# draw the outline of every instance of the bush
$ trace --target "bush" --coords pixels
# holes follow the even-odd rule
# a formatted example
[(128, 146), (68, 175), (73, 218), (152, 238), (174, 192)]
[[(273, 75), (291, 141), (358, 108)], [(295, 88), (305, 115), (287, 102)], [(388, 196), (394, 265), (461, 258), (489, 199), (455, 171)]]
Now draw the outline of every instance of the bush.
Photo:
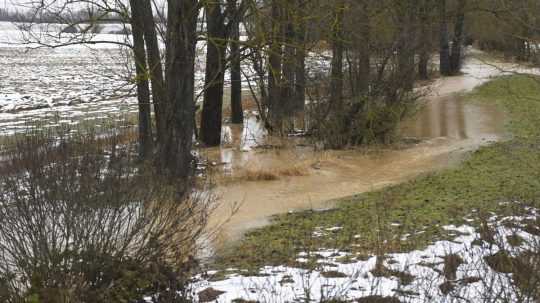
[(78, 33), (80, 32), (80, 28), (76, 25), (70, 25), (62, 29), (61, 33), (74, 34)]
[(314, 105), (310, 114), (311, 124), (314, 125), (312, 132), (314, 139), (323, 143), (326, 148), (340, 148), (364, 144), (381, 143), (390, 143), (395, 137), (396, 131), (399, 124), (407, 114), (415, 108), (418, 96), (412, 92), (402, 94), (397, 97), (389, 98), (374, 96), (361, 96), (344, 101), (342, 105), (338, 108), (332, 108), (325, 102)]
[(206, 224), (209, 208), (209, 199), (195, 194), (180, 200), (171, 180), (163, 180), (137, 160), (134, 145), (123, 143), (120, 135), (69, 135), (56, 132), (15, 137), (5, 161), (0, 165), (0, 302), (131, 302), (153, 294), (156, 302), (178, 302), (182, 300), (182, 293), (195, 263), (193, 258), (197, 240)]

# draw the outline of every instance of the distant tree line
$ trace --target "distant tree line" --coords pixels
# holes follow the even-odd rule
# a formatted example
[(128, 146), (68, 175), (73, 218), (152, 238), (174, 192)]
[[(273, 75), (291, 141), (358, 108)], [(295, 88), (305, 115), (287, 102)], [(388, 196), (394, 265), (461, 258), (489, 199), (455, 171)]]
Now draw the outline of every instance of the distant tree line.
[(16, 11), (12, 11), (7, 9), (4, 9), (0, 8), (0, 21), (17, 22), (15, 21), (23, 20), (24, 16), (24, 14), (22, 14)]
[(119, 23), (122, 21), (119, 15), (113, 12), (108, 12), (106, 13), (97, 9), (79, 9), (67, 12), (64, 12), (60, 15), (50, 12), (43, 12), (36, 15), (32, 10), (26, 9), (18, 9), (12, 10), (0, 8), (0, 21), (14, 22), (43, 23), (78, 23), (91, 22), (95, 21), (101, 23)]
[(477, 40), (480, 48), (487, 51), (495, 51), (500, 52), (507, 57), (515, 59), (519, 61), (526, 61), (540, 64), (540, 19), (538, 18), (540, 11), (540, 2), (532, 0), (517, 1), (499, 0), (476, 0), (472, 9), (476, 12), (468, 27), (472, 37)]

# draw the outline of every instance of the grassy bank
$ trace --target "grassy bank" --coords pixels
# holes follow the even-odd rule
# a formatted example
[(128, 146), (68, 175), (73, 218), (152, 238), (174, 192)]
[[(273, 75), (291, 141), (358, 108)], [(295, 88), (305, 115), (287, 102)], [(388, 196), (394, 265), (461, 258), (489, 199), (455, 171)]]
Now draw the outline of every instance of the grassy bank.
[[(432, 174), (386, 189), (343, 199), (337, 208), (329, 211), (295, 213), (277, 216), (271, 225), (252, 231), (240, 242), (221, 254), (214, 265), (218, 268), (234, 268), (255, 270), (261, 266), (284, 264), (294, 266), (309, 266), (309, 262), (300, 264), (295, 259), (299, 252), (333, 248), (352, 253), (344, 262), (369, 256), (421, 248), (437, 240), (456, 237), (455, 231), (447, 231), (441, 227), (450, 224), (459, 225), (465, 223), (478, 227), (482, 227), (483, 219), (494, 214), (522, 214), (524, 204), (536, 206), (540, 203), (540, 80), (522, 76), (510, 76), (497, 79), (462, 97), (474, 102), (495, 102), (507, 112), (509, 117), (508, 130), (512, 136), (510, 140), (484, 147), (470, 154), (464, 162), (455, 168)], [(518, 200), (520, 203), (505, 203)]]

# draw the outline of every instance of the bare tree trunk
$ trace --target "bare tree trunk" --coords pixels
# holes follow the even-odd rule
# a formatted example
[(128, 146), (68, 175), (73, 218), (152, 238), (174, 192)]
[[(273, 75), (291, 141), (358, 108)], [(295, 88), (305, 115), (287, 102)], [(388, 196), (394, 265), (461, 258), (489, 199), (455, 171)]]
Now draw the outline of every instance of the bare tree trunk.
[(332, 29), (332, 58), (331, 62), (330, 97), (331, 107), (340, 109), (343, 101), (343, 56), (344, 48), (343, 27), (344, 5), (344, 0), (339, 0), (336, 4), (333, 23), (335, 25)]
[(439, 0), (439, 8), (440, 28), (439, 33), (440, 37), (440, 71), (441, 75), (446, 75), (444, 76), (450, 75), (451, 71), (450, 64), (450, 51), (449, 42), (448, 25), (446, 7), (446, 0)]
[(238, 9), (236, 0), (229, 0), (228, 3), (230, 7), (230, 11), (235, 13), (231, 26), (230, 53), (231, 58), (230, 62), (231, 92), (231, 119), (232, 123), (239, 124), (243, 123), (242, 92), (241, 65), (241, 54), (239, 49), (240, 37), (240, 16), (237, 12)]
[[(160, 168), (162, 173), (172, 178), (187, 181), (192, 174), (193, 165), (192, 149), (194, 130), (194, 113), (195, 109), (194, 98), (194, 72), (197, 20), (199, 9), (197, 0), (168, 0), (167, 38), (166, 77), (167, 98), (162, 109), (162, 118), (164, 133), (159, 142), (159, 154)], [(180, 193), (185, 192), (186, 188), (179, 188)]]
[(272, 0), (271, 15), (272, 21), (271, 37), (268, 63), (269, 67), (268, 74), (268, 96), (267, 100), (268, 112), (268, 120), (271, 133), (272, 132), (281, 132), (282, 128), (282, 113), (283, 109), (279, 106), (282, 93), (282, 44), (281, 39), (282, 39), (280, 3), (276, 0)]
[(224, 85), (224, 75), (226, 63), (226, 57), (227, 36), (224, 21), (224, 16), (219, 2), (208, 2), (206, 6), (207, 14), (207, 50), (205, 74), (205, 86), (201, 125), (201, 139), (204, 144), (208, 146), (219, 146), (221, 138), (223, 97)]
[(362, 18), (361, 22), (360, 33), (363, 42), (360, 46), (358, 52), (358, 74), (357, 79), (358, 93), (363, 94), (367, 93), (369, 88), (370, 76), (371, 71), (370, 60), (370, 40), (371, 36), (370, 31), (370, 20), (368, 8), (368, 0), (362, 0), (362, 8), (360, 16)]
[(152, 96), (156, 125), (156, 135), (159, 142), (160, 136), (164, 132), (162, 120), (159, 116), (164, 115), (160, 111), (161, 104), (165, 102), (165, 86), (161, 58), (156, 31), (156, 26), (154, 21), (152, 5), (150, 0), (136, 1), (131, 0), (131, 2), (135, 2), (141, 6), (141, 12), (144, 22), (144, 37), (146, 45), (146, 49), (148, 58), (149, 73), (152, 91)]
[(294, 104), (294, 110), (298, 113), (304, 112), (305, 108), (305, 104), (306, 94), (305, 90), (306, 86), (306, 66), (305, 62), (306, 56), (306, 30), (305, 17), (306, 1), (300, 0), (296, 0), (295, 5), (297, 12), (297, 20), (295, 23), (296, 26), (294, 39), (296, 46), (296, 52), (294, 62), (295, 73), (294, 98), (293, 102)]
[(466, 0), (459, 0), (457, 4), (458, 5), (457, 10), (456, 20), (454, 28), (454, 37), (452, 45), (452, 49), (450, 59), (450, 73), (455, 75), (459, 73), (461, 69), (462, 61), (462, 50), (464, 42), (464, 32), (465, 14), (465, 10)]
[(426, 48), (422, 47), (420, 51), (419, 57), (418, 70), (419, 78), (423, 80), (428, 80), (429, 78), (429, 73), (428, 69), (429, 61), (430, 55), (429, 57), (429, 52)]
[(306, 94), (305, 90), (306, 88), (306, 67), (305, 60), (306, 56), (305, 43), (305, 28), (301, 27), (297, 33), (297, 38), (298, 46), (296, 51), (295, 66), (295, 90), (294, 94), (295, 102), (294, 100), (295, 108), (295, 112), (304, 112), (305, 108), (305, 104)]
[(420, 79), (427, 80), (429, 76), (428, 66), (429, 62), (431, 49), (430, 44), (431, 34), (429, 12), (430, 14), (430, 0), (423, 0), (420, 9), (420, 40), (419, 51), (418, 74)]
[(398, 70), (396, 84), (403, 85), (404, 89), (412, 90), (414, 85), (415, 75), (415, 66), (414, 61), (416, 46), (415, 20), (416, 16), (416, 0), (406, 0), (401, 2), (400, 3), (400, 11), (398, 16), (399, 22), (402, 28), (399, 39), (398, 50)]
[(284, 44), (284, 49), (282, 61), (283, 84), (282, 87), (279, 105), (283, 113), (283, 125), (284, 129), (282, 131), (288, 132), (294, 129), (294, 114), (296, 105), (294, 101), (296, 100), (294, 95), (295, 91), (295, 78), (296, 70), (295, 66), (296, 60), (296, 51), (297, 47), (295, 44), (295, 33), (293, 25), (293, 9), (294, 5), (288, 5), (283, 6), (283, 22)]
[(370, 64), (370, 21), (368, 0), (362, 0), (356, 1), (351, 5), (352, 10), (351, 12), (352, 24), (354, 24), (354, 28), (350, 28), (347, 36), (351, 37), (352, 43), (345, 53), (348, 67), (349, 89), (352, 97), (358, 97), (368, 92), (369, 88), (370, 76), (371, 69)]
[(150, 97), (149, 84), (147, 78), (147, 70), (146, 55), (144, 39), (144, 24), (141, 12), (141, 8), (138, 2), (134, 0), (130, 0), (131, 12), (131, 22), (133, 37), (133, 49), (136, 68), (136, 80), (138, 104), (138, 116), (139, 156), (143, 159), (152, 156), (153, 145), (153, 141), (151, 119)]

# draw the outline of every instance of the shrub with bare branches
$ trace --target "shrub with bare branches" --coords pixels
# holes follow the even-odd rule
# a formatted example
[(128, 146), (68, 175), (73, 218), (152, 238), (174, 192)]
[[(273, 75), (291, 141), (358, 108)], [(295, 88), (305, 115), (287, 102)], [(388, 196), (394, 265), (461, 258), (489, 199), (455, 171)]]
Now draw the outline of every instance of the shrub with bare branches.
[(16, 137), (4, 162), (0, 166), (0, 302), (131, 302), (146, 297), (156, 302), (179, 302), (183, 300), (183, 289), (195, 265), (194, 256), (197, 240), (203, 234), (212, 200), (208, 195), (193, 194), (188, 198), (180, 198), (171, 182), (164, 182), (142, 163), (138, 162), (134, 145), (122, 143), (120, 135), (70, 134), (56, 132)]

